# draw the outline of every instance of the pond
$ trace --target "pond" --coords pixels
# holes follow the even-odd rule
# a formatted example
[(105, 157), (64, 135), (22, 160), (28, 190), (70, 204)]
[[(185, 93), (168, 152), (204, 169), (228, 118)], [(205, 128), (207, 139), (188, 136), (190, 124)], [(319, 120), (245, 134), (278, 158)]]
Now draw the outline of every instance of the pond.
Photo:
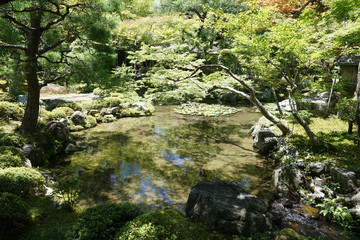
[[(116, 202), (129, 202), (147, 205), (155, 209), (160, 209), (169, 207), (183, 210), (190, 190), (199, 180), (206, 181), (228, 180), (240, 182), (251, 193), (262, 196), (267, 195), (269, 189), (268, 184), (271, 175), (272, 161), (264, 158), (253, 151), (251, 138), (248, 133), (250, 128), (259, 118), (260, 114), (255, 112), (253, 108), (243, 107), (241, 112), (230, 115), (218, 117), (203, 117), (183, 115), (175, 113), (172, 106), (158, 106), (153, 116), (136, 118), (122, 118), (114, 122), (101, 124), (94, 128), (79, 133), (87, 146), (84, 151), (63, 157), (60, 162), (71, 163), (72, 168), (71, 174), (76, 174), (81, 179), (81, 188), (80, 205), (85, 207), (109, 201)], [(63, 177), (70, 172), (58, 167), (56, 173)]]

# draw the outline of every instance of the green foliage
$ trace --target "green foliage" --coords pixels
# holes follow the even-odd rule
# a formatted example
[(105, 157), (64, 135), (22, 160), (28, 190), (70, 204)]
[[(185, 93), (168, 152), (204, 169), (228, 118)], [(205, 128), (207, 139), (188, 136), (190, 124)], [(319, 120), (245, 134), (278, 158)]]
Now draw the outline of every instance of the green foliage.
[(71, 176), (59, 182), (54, 191), (55, 194), (59, 194), (61, 197), (64, 203), (71, 207), (74, 207), (77, 202), (79, 197), (80, 191), (79, 183), (80, 183), (79, 179), (76, 177)]
[(50, 112), (49, 119), (50, 120), (58, 120), (62, 118), (66, 118), (74, 113), (74, 110), (72, 108), (68, 107), (59, 107), (54, 109)]
[(340, 119), (347, 122), (351, 122), (355, 121), (356, 115), (356, 103), (357, 103), (356, 99), (351, 98), (347, 98), (345, 97), (340, 100), (336, 106), (336, 110), (338, 111)]
[(0, 133), (0, 146), (6, 146), (23, 147), (26, 143), (26, 141), (24, 137), (17, 133)]
[(1, 221), (0, 228), (0, 235), (6, 239), (10, 239), (16, 235), (18, 235), (24, 231), (24, 228), (28, 226), (31, 222), (31, 218), (29, 213), (29, 209), (25, 202), (18, 196), (15, 195), (15, 194), (3, 192), (4, 193), (0, 193), (0, 223)]
[(352, 228), (354, 223), (354, 219), (352, 217), (351, 212), (347, 209), (349, 208), (345, 207), (337, 206), (336, 201), (336, 199), (332, 199), (324, 198), (322, 203), (315, 205), (321, 209), (320, 213), (329, 219), (336, 222), (342, 226), (346, 228)]
[(241, 111), (241, 110), (236, 108), (224, 106), (222, 105), (211, 105), (200, 103), (189, 103), (185, 104), (182, 104), (181, 106), (174, 109), (175, 112), (188, 115), (207, 116), (217, 116), (231, 114)]
[(107, 203), (90, 208), (86, 209), (79, 217), (73, 228), (73, 235), (72, 239), (81, 240), (105, 240), (112, 239), (120, 228), (125, 225), (125, 223), (132, 220), (141, 214), (140, 210), (138, 206), (127, 203), (125, 204)]
[(172, 239), (186, 239), (190, 240), (213, 239), (217, 238), (214, 236), (201, 225), (200, 224), (191, 222), (178, 212), (173, 210), (167, 210), (163, 211), (157, 211), (150, 213), (144, 214), (130, 222), (127, 223), (119, 232), (115, 240), (136, 240), (140, 239), (143, 240)]
[(36, 170), (24, 167), (12, 167), (4, 169), (0, 169), (0, 192), (9, 192), (14, 194), (27, 196), (32, 195), (39, 192), (43, 192), (44, 190), (45, 178), (38, 172)]
[(87, 128), (91, 128), (96, 126), (97, 125), (97, 121), (95, 117), (88, 115), (87, 114), (86, 123), (85, 127)]
[(75, 111), (82, 111), (82, 108), (79, 103), (75, 102), (60, 102), (58, 103), (50, 104), (50, 105), (46, 107), (47, 112), (48, 111), (51, 111), (55, 109), (56, 108), (63, 107), (67, 107), (73, 109)]
[(18, 104), (12, 103), (5, 101), (0, 101), (0, 120), (9, 122), (10, 119), (19, 120), (23, 117), (24, 113), (24, 111)]
[(9, 146), (0, 146), (0, 169), (2, 169), (12, 167), (21, 167), (25, 166), (24, 161), (25, 161), (25, 157), (22, 151), (19, 149), (15, 147)]
[(62, 145), (67, 143), (62, 143), (54, 138), (49, 132), (41, 131), (35, 133), (31, 135), (30, 140), (30, 141), (35, 142), (37, 146), (42, 148), (46, 150), (47, 151), (44, 151), (46, 160), (49, 160), (51, 156), (53, 156), (59, 153), (67, 146)]

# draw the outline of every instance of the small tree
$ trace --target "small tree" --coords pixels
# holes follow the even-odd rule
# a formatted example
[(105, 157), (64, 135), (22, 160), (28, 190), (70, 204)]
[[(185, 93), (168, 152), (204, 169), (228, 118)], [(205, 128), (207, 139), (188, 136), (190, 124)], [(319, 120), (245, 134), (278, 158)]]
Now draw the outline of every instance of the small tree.
[(344, 98), (337, 104), (337, 108), (336, 106), (339, 116), (339, 118), (344, 121), (348, 122), (348, 134), (351, 134), (353, 129), (353, 124), (356, 120), (356, 110), (357, 102), (355, 99), (351, 98)]

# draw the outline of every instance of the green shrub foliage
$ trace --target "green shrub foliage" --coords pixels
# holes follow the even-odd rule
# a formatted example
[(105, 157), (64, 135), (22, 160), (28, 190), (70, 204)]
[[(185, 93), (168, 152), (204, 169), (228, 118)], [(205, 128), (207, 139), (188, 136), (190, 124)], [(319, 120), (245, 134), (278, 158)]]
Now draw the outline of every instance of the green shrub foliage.
[(205, 228), (198, 224), (190, 222), (180, 213), (176, 211), (172, 210), (167, 210), (165, 211), (158, 211), (150, 213), (145, 214), (126, 224), (120, 231), (115, 239), (118, 240), (136, 240), (140, 239), (144, 240), (171, 239), (186, 239), (190, 240), (192, 239), (196, 240), (207, 239), (211, 238), (210, 234)]
[(33, 169), (24, 167), (12, 167), (4, 169), (0, 169), (0, 192), (8, 192), (19, 195), (27, 196), (32, 195), (38, 192), (43, 192), (44, 190), (45, 179), (40, 173)]
[(11, 119), (19, 120), (23, 117), (24, 113), (24, 110), (17, 104), (4, 101), (0, 101), (0, 120), (7, 121), (8, 121)]
[(22, 151), (19, 149), (15, 147), (9, 146), (0, 146), (0, 169), (2, 169), (12, 167), (20, 167), (24, 166), (25, 157)]
[(26, 225), (27, 225), (31, 222), (31, 218), (29, 213), (28, 208), (25, 203), (20, 197), (10, 193), (0, 193), (0, 223), (1, 221), (0, 228), (0, 236), (6, 239), (10, 239), (22, 231)]
[(73, 228), (72, 239), (81, 240), (104, 240), (113, 239), (117, 231), (127, 222), (132, 220), (140, 215), (140, 209), (136, 205), (128, 204), (129, 203), (120, 205), (113, 203), (107, 203), (86, 209), (79, 217), (77, 222)]
[(4, 146), (8, 146), (21, 147), (25, 145), (26, 143), (26, 142), (25, 138), (20, 135), (21, 134), (15, 133), (0, 133), (0, 145)]

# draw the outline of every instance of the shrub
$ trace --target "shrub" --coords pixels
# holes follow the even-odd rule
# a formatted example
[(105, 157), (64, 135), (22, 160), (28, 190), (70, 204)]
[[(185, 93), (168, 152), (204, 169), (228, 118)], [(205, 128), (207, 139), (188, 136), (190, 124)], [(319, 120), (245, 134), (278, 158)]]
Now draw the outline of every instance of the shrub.
[(44, 152), (45, 154), (45, 158), (48, 159), (52, 156), (53, 156), (59, 153), (63, 150), (65, 146), (59, 141), (54, 138), (49, 132), (37, 132), (33, 134), (32, 135), (30, 139), (31, 141), (36, 143), (36, 147), (37, 146), (41, 148), (46, 150)]
[(128, 204), (129, 203), (120, 205), (113, 203), (107, 203), (86, 209), (79, 217), (78, 221), (74, 226), (72, 239), (82, 240), (104, 240), (113, 239), (113, 238), (120, 227), (121, 228), (127, 222), (135, 218), (140, 215), (140, 209), (136, 205)]
[(8, 121), (11, 119), (19, 120), (23, 117), (24, 113), (24, 110), (17, 104), (4, 101), (0, 101), (0, 120), (7, 121)]
[(44, 190), (45, 178), (38, 172), (36, 170), (24, 167), (12, 167), (4, 169), (0, 169), (0, 192), (8, 192), (13, 193), (19, 195), (23, 195), (25, 196), (32, 195), (38, 192), (43, 192)]
[(86, 127), (89, 128), (95, 127), (97, 125), (97, 121), (95, 117), (88, 115), (86, 119)]
[(71, 116), (75, 111), (72, 109), (68, 107), (59, 107), (57, 108), (56, 108), (50, 112), (50, 119), (48, 120), (57, 120), (62, 118), (66, 118), (67, 116)]
[(118, 240), (135, 240), (140, 239), (145, 240), (168, 239), (186, 239), (190, 240), (211, 239), (211, 233), (199, 224), (190, 222), (180, 213), (176, 211), (172, 210), (167, 210), (165, 211), (158, 211), (150, 213), (145, 214), (126, 224), (120, 231), (115, 239)]
[(82, 111), (82, 108), (79, 103), (75, 102), (58, 102), (53, 104), (52, 104), (47, 107), (46, 106), (46, 110), (51, 111), (57, 108), (63, 107), (67, 107), (73, 109), (75, 111)]
[(0, 133), (0, 145), (7, 146), (21, 147), (25, 145), (26, 143), (26, 142), (25, 138), (20, 135), (21, 134), (15, 133)]
[(9, 146), (0, 146), (0, 169), (2, 169), (12, 167), (20, 167), (25, 166), (24, 161), (25, 161), (25, 157), (22, 151), (19, 149), (15, 147)]
[(10, 237), (15, 235), (22, 231), (23, 231), (24, 227), (30, 223), (31, 219), (28, 208), (24, 201), (20, 197), (10, 193), (0, 193), (0, 223), (1, 221), (0, 228), (0, 236), (5, 238), (3, 239), (11, 239)]

